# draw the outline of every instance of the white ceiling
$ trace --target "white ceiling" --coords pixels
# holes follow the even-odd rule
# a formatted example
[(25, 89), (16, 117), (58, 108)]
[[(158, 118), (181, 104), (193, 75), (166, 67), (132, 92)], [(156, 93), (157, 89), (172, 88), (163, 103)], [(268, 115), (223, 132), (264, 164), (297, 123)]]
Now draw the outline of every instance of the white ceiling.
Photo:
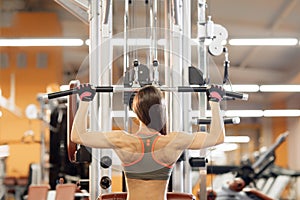
[[(224, 26), (227, 30), (230, 38), (282, 37), (291, 37), (300, 38), (300, 25), (299, 21), (300, 13), (300, 4), (298, 0), (207, 0), (207, 14), (212, 16), (212, 20), (217, 24)], [(300, 84), (300, 46), (261, 47), (245, 46), (228, 46), (230, 65), (229, 75), (232, 84)], [(0, 0), (1, 4), (1, 17), (6, 16), (4, 13), (26, 10), (33, 11), (52, 11), (57, 13), (61, 21), (63, 29), (63, 33), (65, 37), (76, 37), (86, 39), (88, 38), (89, 27), (61, 6), (52, 0)], [(249, 101), (229, 103), (232, 108), (248, 107), (250, 109), (268, 109), (271, 103), (278, 100), (285, 99), (290, 103), (290, 107), (300, 109), (299, 99), (300, 95), (291, 93), (280, 94), (268, 93), (250, 93)], [(86, 58), (88, 53), (88, 47), (83, 47), (65, 48), (64, 54), (65, 80), (70, 79), (76, 73), (78, 68)], [(116, 20), (114, 23), (114, 31), (119, 32), (123, 27), (123, 14), (124, 0), (114, 0), (114, 14)], [(213, 58), (221, 76), (223, 72), (224, 55)], [(146, 21), (143, 17), (144, 13), (142, 8), (138, 6), (136, 13), (136, 24), (138, 20)], [(197, 17), (196, 5), (192, 7), (192, 16)], [(163, 5), (163, 0), (158, 1)], [(193, 4), (198, 1), (192, 0)]]

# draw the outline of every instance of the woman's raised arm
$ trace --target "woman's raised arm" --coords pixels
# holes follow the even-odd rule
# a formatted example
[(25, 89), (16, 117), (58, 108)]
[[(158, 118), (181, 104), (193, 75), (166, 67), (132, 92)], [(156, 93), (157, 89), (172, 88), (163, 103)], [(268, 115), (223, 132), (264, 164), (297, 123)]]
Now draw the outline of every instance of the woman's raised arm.
[(211, 107), (212, 115), (212, 116), (209, 133), (203, 132), (195, 132), (191, 135), (193, 135), (193, 140), (191, 144), (188, 148), (191, 149), (198, 149), (205, 148), (219, 144), (223, 143), (225, 138), (225, 131), (223, 117), (222, 118), (220, 107), (218, 102), (209, 101)]
[(71, 133), (71, 140), (75, 143), (84, 145), (89, 147), (96, 148), (121, 148), (125, 145), (123, 141), (128, 141), (129, 144), (131, 136), (123, 131), (115, 131), (103, 132), (89, 131), (87, 128), (87, 116), (88, 112), (89, 102), (92, 101), (95, 94), (93, 90), (90, 85), (82, 85), (84, 86), (79, 86), (78, 90), (80, 90), (79, 95), (81, 100), (73, 122)]
[(212, 85), (208, 93), (208, 98), (212, 113), (210, 128), (209, 132), (203, 132), (185, 133), (179, 132), (171, 133), (169, 139), (172, 141), (168, 144), (173, 145), (173, 148), (180, 150), (185, 149), (200, 149), (205, 148), (219, 144), (223, 143), (225, 138), (225, 131), (223, 117), (221, 114), (220, 106), (220, 102), (224, 96), (225, 92), (223, 88), (219, 86)]

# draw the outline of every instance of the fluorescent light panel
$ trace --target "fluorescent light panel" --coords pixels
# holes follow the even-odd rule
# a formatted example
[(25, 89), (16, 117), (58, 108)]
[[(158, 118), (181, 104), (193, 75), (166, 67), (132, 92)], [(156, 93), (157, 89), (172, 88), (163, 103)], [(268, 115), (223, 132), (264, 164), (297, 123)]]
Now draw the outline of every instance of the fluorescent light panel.
[(231, 39), (229, 40), (229, 44), (233, 46), (294, 46), (298, 44), (298, 39), (294, 38), (245, 38), (243, 39)]
[(10, 39), (6, 39), (0, 38), (0, 46), (7, 47), (22, 46), (26, 47), (35, 46), (81, 46), (84, 44), (83, 40), (79, 39), (61, 38), (22, 38)]
[(262, 117), (263, 115), (263, 111), (261, 110), (229, 110), (225, 111), (225, 116), (230, 117)]
[(293, 85), (289, 84), (285, 85), (259, 85), (261, 86), (254, 84), (235, 84), (233, 85), (224, 85), (224, 89), (227, 91), (244, 92), (300, 92), (300, 85)]
[(258, 92), (260, 87), (258, 86), (260, 85), (250, 84), (238, 84), (234, 85), (224, 85), (224, 89), (228, 91), (243, 92)]
[(298, 109), (283, 109), (281, 110), (228, 110), (224, 112), (224, 115), (227, 117), (299, 117), (300, 115), (300, 110)]
[(288, 110), (290, 109), (283, 110), (284, 109), (280, 110), (265, 110), (264, 112), (264, 116), (267, 117), (299, 117), (300, 115), (300, 110), (292, 109)]
[(259, 88), (260, 91), (263, 92), (300, 92), (300, 85), (261, 85)]
[(218, 151), (224, 152), (231, 151), (238, 149), (239, 145), (235, 143), (223, 143), (218, 145), (217, 145), (214, 147), (212, 147), (213, 150)]
[(225, 140), (224, 142), (229, 143), (248, 143), (250, 140), (251, 139), (247, 136), (227, 136), (226, 135)]

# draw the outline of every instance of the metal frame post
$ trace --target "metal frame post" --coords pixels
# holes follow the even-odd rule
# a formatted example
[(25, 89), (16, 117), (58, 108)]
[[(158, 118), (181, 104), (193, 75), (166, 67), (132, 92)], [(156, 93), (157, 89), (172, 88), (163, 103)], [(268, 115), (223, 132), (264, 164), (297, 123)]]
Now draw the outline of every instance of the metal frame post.
[[(90, 50), (90, 80), (91, 84), (111, 85), (112, 51), (111, 39), (112, 37), (112, 1), (108, 0), (95, 0), (91, 2), (90, 11), (91, 9), (90, 36), (91, 41)], [(90, 169), (90, 189), (91, 199), (96, 199), (100, 194), (112, 192), (109, 184), (107, 188), (100, 187), (100, 182), (103, 177), (108, 177), (111, 181), (111, 167), (107, 168), (100, 167), (100, 161), (103, 156), (107, 156), (112, 158), (112, 150), (102, 149), (92, 149), (92, 161)], [(112, 99), (110, 93), (98, 95), (97, 100), (92, 102), (90, 116), (91, 114), (90, 127), (94, 130), (98, 130), (100, 126), (102, 131), (110, 131), (112, 128)], [(105, 112), (105, 118), (103, 115)]]
[(53, 0), (56, 2), (75, 16), (83, 22), (87, 24), (89, 23), (88, 15), (87, 11), (88, 9), (88, 0), (75, 0), (75, 3), (74, 1), (66, 0)]
[(149, 66), (153, 61), (153, 60), (157, 59), (157, 24), (157, 0), (152, 0), (150, 7), (150, 26), (151, 30), (150, 41), (151, 43), (150, 48), (150, 52), (151, 52), (149, 56), (150, 57), (149, 61), (150, 59)]
[[(102, 66), (100, 61), (101, 57), (101, 50), (99, 44), (101, 44), (101, 22), (102, 18), (101, 14), (102, 0), (94, 0), (90, 2), (90, 35), (89, 58), (90, 65), (89, 69), (89, 73), (90, 83), (97, 85), (99, 80), (100, 74), (98, 66)], [(91, 199), (95, 199), (100, 193), (100, 161), (99, 163), (100, 157), (100, 149), (96, 149), (92, 148), (92, 161), (90, 167), (90, 195)], [(99, 96), (93, 101), (91, 102), (90, 111), (91, 109), (90, 116), (90, 126), (92, 130), (98, 130), (98, 125), (97, 121), (99, 113)]]
[[(174, 87), (182, 85), (182, 80), (181, 76), (183, 71), (182, 52), (182, 16), (182, 0), (172, 0), (172, 18), (170, 18), (171, 22), (171, 26), (170, 28), (171, 32), (170, 45), (170, 72), (171, 82), (170, 86)], [(182, 94), (178, 93), (170, 93), (170, 99), (169, 103), (171, 106), (170, 118), (169, 122), (171, 122), (171, 131), (183, 131), (183, 124), (182, 111), (183, 103)], [(184, 185), (183, 172), (184, 170), (183, 161), (181, 161), (176, 163), (173, 170), (172, 182), (173, 186), (173, 190), (177, 192), (184, 192)]]
[[(182, 1), (183, 5), (182, 4), (183, 9), (182, 20), (182, 28), (183, 36), (182, 45), (184, 48), (182, 49), (183, 81), (183, 86), (189, 86), (189, 73), (188, 68), (191, 64), (191, 8), (191, 1)], [(191, 93), (188, 93), (183, 95), (183, 130), (186, 132), (191, 133), (192, 131), (192, 125), (191, 120), (192, 122), (191, 112), (192, 108), (191, 107)], [(191, 167), (188, 161), (189, 155), (189, 151), (187, 150), (183, 153), (185, 153), (184, 169), (184, 192), (188, 193), (192, 193)]]
[[(99, 74), (98, 81), (102, 85), (112, 85), (112, 53), (113, 55), (111, 42), (112, 36), (112, 0), (102, 0), (102, 13), (104, 17), (101, 22), (102, 32), (101, 39), (100, 43), (101, 55)], [(98, 117), (100, 124), (99, 126), (101, 127), (100, 131), (112, 131), (112, 93), (104, 93), (100, 95), (99, 110)], [(100, 169), (102, 177), (108, 177), (111, 182), (112, 171), (111, 167), (104, 168), (100, 165)], [(112, 149), (101, 149), (100, 151), (101, 155), (100, 159), (106, 156), (112, 159)], [(101, 188), (101, 194), (106, 193), (111, 193), (111, 188), (110, 184), (108, 188)]]
[[(203, 73), (204, 79), (208, 79), (207, 58), (207, 51), (204, 43), (206, 34), (202, 31), (206, 29), (201, 28), (205, 25), (206, 21), (206, 0), (198, 0), (198, 43), (199, 41), (198, 50), (198, 65), (200, 69)], [(205, 200), (207, 199), (206, 192), (206, 181), (207, 171), (206, 166), (199, 168), (200, 176), (200, 189), (199, 198)], [(206, 94), (204, 93), (199, 93), (199, 102), (200, 118), (206, 118), (207, 102)], [(205, 157), (206, 155), (206, 151), (207, 150), (204, 149), (200, 150), (200, 157)], [(201, 132), (202, 131), (207, 131), (207, 129), (206, 125), (200, 125)]]

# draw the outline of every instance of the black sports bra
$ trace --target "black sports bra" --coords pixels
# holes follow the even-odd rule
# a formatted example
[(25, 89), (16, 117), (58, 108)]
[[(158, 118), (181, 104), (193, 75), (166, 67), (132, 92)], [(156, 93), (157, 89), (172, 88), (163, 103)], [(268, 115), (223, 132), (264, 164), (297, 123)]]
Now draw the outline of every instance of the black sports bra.
[(134, 179), (149, 180), (168, 180), (172, 172), (173, 166), (163, 163), (156, 159), (153, 151), (156, 142), (160, 136), (160, 135), (161, 134), (158, 133), (154, 134), (138, 134), (138, 136), (142, 145), (143, 150), (140, 157), (135, 161), (131, 163), (127, 164), (123, 164), (125, 176), (128, 178)]

